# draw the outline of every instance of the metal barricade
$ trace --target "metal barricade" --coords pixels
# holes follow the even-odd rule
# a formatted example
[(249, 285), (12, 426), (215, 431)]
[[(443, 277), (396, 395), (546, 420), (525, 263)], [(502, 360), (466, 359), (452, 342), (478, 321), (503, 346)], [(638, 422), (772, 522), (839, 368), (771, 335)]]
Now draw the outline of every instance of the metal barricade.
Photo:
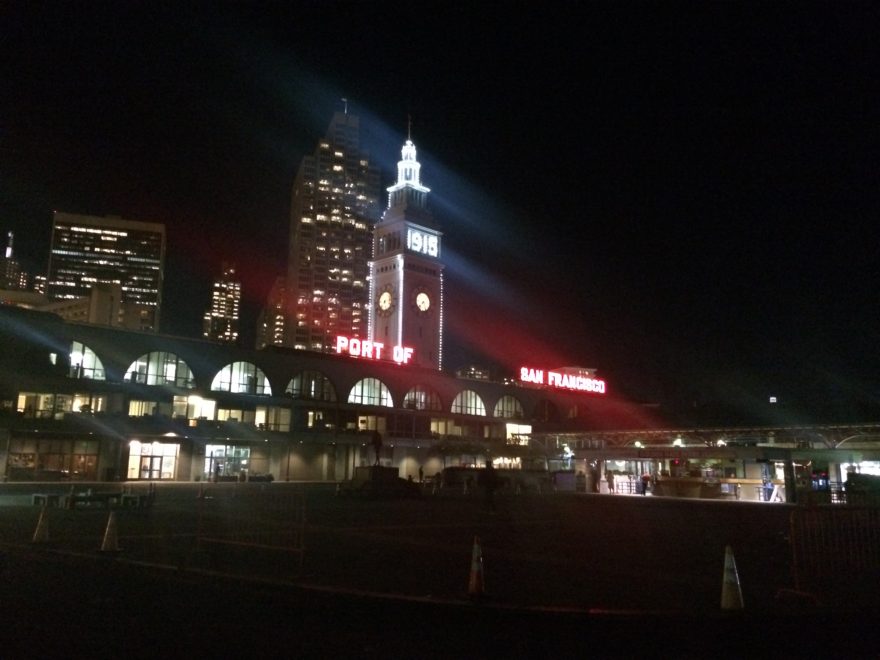
[(790, 520), (790, 541), (792, 552), (792, 566), (795, 589), (823, 605), (855, 605), (869, 598), (872, 603), (876, 596), (876, 586), (880, 577), (880, 508), (851, 506), (829, 505), (814, 507), (798, 507), (792, 512)]

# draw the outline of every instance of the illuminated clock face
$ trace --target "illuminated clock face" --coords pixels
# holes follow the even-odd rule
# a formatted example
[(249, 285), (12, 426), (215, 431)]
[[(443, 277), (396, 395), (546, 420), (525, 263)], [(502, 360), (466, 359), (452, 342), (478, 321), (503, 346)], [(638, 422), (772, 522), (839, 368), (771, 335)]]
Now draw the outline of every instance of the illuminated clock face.
[(421, 292), (417, 294), (415, 302), (416, 302), (416, 306), (420, 311), (425, 312), (430, 308), (431, 302), (430, 298), (428, 294), (424, 292)]
[(392, 303), (392, 295), (390, 291), (386, 290), (380, 294), (378, 301), (378, 305), (379, 309), (383, 311), (387, 311), (391, 309)]

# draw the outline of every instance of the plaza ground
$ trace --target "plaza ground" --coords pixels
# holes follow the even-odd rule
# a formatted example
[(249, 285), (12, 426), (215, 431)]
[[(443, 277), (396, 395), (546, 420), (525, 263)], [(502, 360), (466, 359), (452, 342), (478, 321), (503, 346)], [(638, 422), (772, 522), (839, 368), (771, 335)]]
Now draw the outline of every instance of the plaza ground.
[[(104, 508), (47, 509), (48, 541), (32, 544), (40, 512), (17, 490), (12, 504), (0, 507), (4, 556), (2, 614), (7, 625), (6, 648), (18, 650), (12, 657), (43, 657), (81, 650), (94, 658), (122, 654), (147, 657), (163, 651), (249, 650), (273, 657), (314, 657), (341, 652), (353, 657), (493, 657), (501, 650), (516, 657), (572, 656), (596, 651), (605, 656), (702, 657), (750, 652), (751, 657), (796, 657), (810, 650), (799, 642), (820, 635), (827, 650), (848, 648), (859, 657), (863, 627), (877, 623), (873, 609), (813, 609), (779, 595), (792, 586), (788, 540), (790, 505), (695, 501), (634, 496), (556, 494), (497, 497), (493, 512), (479, 496), (448, 495), (402, 500), (363, 500), (337, 497), (330, 485), (261, 484), (212, 484), (200, 492), (195, 484), (159, 484), (153, 508), (114, 510), (119, 552), (101, 552), (109, 514)], [(196, 531), (220, 520), (211, 513), (232, 516), (223, 529), (233, 540), (258, 527), (284, 533), (300, 502), (305, 510), (302, 562), (297, 551), (240, 545), (218, 547), (196, 544)], [(737, 613), (720, 611), (725, 547), (734, 551), (745, 607)], [(467, 594), (475, 539), (481, 549), (485, 590), (476, 602)], [(269, 497), (273, 515), (248, 505)]]

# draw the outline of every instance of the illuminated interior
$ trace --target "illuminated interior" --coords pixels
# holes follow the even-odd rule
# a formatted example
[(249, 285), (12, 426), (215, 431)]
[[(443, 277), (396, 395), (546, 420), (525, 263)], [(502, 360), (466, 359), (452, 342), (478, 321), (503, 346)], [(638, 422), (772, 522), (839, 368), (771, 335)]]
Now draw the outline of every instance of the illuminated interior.
[(155, 351), (143, 355), (130, 365), (125, 376), (125, 380), (148, 385), (172, 385), (178, 387), (192, 389), (196, 386), (191, 369), (185, 362), (173, 353), (162, 351)]
[(134, 480), (138, 479), (145, 480), (170, 480), (176, 478), (177, 463), (180, 445), (175, 443), (161, 443), (157, 441), (150, 443), (143, 443), (137, 440), (132, 440), (129, 444), (129, 457), (127, 473), (127, 479)]
[(264, 395), (271, 396), (272, 392), (270, 384), (263, 371), (251, 362), (238, 361), (227, 365), (220, 370), (212, 382), (211, 390), (235, 393)]
[(102, 363), (94, 351), (80, 342), (73, 341), (71, 345), (70, 354), (70, 377), (75, 378), (82, 378), (98, 380), (105, 380), (105, 371)]
[(368, 405), (376, 405), (389, 407), (393, 407), (393, 403), (390, 391), (386, 385), (376, 378), (364, 378), (356, 383), (351, 390), (348, 397), (348, 403)]

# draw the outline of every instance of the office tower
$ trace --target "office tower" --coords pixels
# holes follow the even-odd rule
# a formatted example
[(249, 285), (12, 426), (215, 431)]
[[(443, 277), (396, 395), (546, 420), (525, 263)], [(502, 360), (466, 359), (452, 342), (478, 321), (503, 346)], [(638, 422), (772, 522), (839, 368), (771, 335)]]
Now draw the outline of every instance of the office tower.
[(45, 303), (38, 307), (42, 311), (47, 311), (57, 315), (67, 321), (114, 327), (125, 327), (125, 315), (120, 284), (114, 283), (98, 282), (93, 285), (87, 296), (55, 300)]
[(266, 304), (260, 313), (257, 322), (257, 333), (256, 348), (260, 349), (271, 345), (284, 345), (286, 321), (285, 314), (285, 304), (287, 299), (286, 290), (286, 277), (277, 277), (268, 295)]
[(35, 275), (33, 279), (32, 290), (37, 293), (45, 295), (46, 289), (47, 279), (46, 275)]
[(2, 257), (0, 257), (0, 289), (12, 290), (27, 289), (27, 275), (22, 272), (19, 262), (14, 258), (13, 253), (14, 233), (10, 230), (7, 235), (7, 244)]
[(371, 255), (372, 229), (379, 216), (380, 174), (360, 145), (360, 126), (358, 117), (342, 112), (335, 112), (326, 134), (313, 154), (303, 158), (293, 186), (288, 275), (287, 332), (285, 346), (320, 351), (333, 350), (336, 334), (365, 338), (368, 331), (368, 263)]
[(407, 361), (423, 367), (438, 369), (442, 366), (443, 295), (443, 265), (441, 261), (441, 234), (427, 206), (427, 197), (430, 189), (421, 184), (416, 149), (411, 139), (407, 139), (401, 151), (397, 183), (388, 188), (388, 207), (375, 229), (370, 281), (371, 295), (369, 339), (384, 344), (386, 354), (393, 356), (394, 346), (413, 350), (411, 358), (405, 353)]
[(46, 292), (48, 299), (59, 301), (90, 297), (94, 286), (119, 284), (122, 306), (121, 323), (125, 328), (155, 332), (159, 329), (166, 242), (165, 228), (163, 224), (126, 220), (115, 216), (100, 217), (54, 212)]
[(204, 314), (203, 334), (205, 338), (233, 343), (237, 341), (239, 332), (239, 325), (241, 290), (241, 283), (237, 277), (235, 266), (224, 262), (222, 269), (222, 274), (219, 279), (214, 281), (210, 309)]

